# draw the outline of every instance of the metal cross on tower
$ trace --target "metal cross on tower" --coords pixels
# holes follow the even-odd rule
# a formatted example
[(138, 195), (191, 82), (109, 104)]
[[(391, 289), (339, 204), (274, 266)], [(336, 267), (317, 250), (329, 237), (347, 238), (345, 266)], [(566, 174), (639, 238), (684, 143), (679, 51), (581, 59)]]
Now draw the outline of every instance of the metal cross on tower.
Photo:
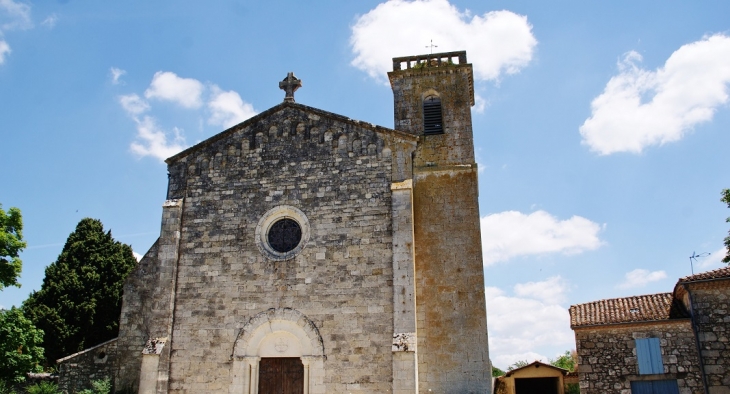
[(431, 38), (430, 43), (430, 45), (426, 46), (426, 48), (430, 48), (430, 54), (433, 54), (433, 48), (437, 48), (438, 46), (433, 44), (433, 40)]
[(294, 76), (293, 72), (289, 72), (286, 78), (279, 83), (279, 88), (285, 91), (286, 93), (284, 100), (286, 102), (295, 102), (294, 97), (294, 92), (302, 86), (302, 81)]

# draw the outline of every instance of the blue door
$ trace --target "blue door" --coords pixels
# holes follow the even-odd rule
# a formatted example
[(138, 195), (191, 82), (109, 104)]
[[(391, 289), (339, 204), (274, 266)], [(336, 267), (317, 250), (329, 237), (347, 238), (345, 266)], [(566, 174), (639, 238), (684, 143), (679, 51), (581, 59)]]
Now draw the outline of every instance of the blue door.
[(678, 386), (676, 380), (659, 380), (655, 381), (637, 381), (631, 382), (631, 388), (632, 394), (679, 394)]
[(653, 390), (652, 392), (653, 387), (652, 382), (648, 381), (641, 381), (637, 382), (631, 382), (631, 390), (632, 394), (653, 394)]

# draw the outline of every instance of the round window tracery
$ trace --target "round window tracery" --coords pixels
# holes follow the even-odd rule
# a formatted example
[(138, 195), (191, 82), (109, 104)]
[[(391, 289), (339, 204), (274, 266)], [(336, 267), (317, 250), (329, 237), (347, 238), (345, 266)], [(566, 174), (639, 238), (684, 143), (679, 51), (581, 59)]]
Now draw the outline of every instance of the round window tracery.
[(310, 232), (309, 221), (302, 211), (294, 207), (285, 205), (281, 205), (271, 209), (262, 216), (256, 228), (255, 237), (257, 246), (263, 255), (271, 259), (279, 261), (287, 260), (293, 258), (303, 250), (309, 240)]
[(302, 233), (301, 228), (297, 222), (289, 218), (285, 218), (275, 222), (268, 230), (268, 243), (274, 250), (280, 253), (285, 253), (291, 251), (296, 248), (301, 240)]

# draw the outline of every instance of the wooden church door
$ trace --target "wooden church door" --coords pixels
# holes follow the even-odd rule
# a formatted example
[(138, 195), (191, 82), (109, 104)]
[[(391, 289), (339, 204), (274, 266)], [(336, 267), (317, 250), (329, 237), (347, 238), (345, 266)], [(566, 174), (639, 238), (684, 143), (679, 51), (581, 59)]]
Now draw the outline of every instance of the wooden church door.
[(304, 367), (300, 358), (261, 358), (259, 366), (259, 394), (303, 394), (304, 382)]

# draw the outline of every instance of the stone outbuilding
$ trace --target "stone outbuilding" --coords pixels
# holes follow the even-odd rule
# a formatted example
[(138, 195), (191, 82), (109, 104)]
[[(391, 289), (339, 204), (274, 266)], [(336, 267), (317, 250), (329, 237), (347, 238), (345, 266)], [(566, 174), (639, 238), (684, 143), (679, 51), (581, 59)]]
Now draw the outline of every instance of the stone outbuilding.
[(59, 372), (58, 388), (61, 392), (68, 393), (74, 393), (79, 392), (90, 387), (92, 382), (107, 379), (111, 380), (114, 374), (117, 363), (117, 339), (113, 339), (68, 356), (58, 360)]
[(522, 367), (509, 371), (503, 376), (497, 378), (495, 394), (565, 394), (565, 377), (569, 374), (568, 370), (538, 361), (534, 362)]
[(114, 375), (115, 389), (146, 393), (429, 393), (489, 393), (491, 388), (478, 201), (478, 172), (474, 157), (471, 108), (474, 104), (473, 71), (464, 51), (396, 58), (388, 75), (394, 95), (394, 129), (381, 127), (297, 103), (293, 93), (303, 84), (291, 72), (278, 86), (286, 91), (285, 101), (166, 160), (170, 180), (164, 201), (160, 236), (125, 282)]
[(596, 301), (570, 307), (571, 327), (575, 333), (580, 387), (583, 394), (615, 393), (620, 394), (730, 394), (730, 267), (681, 278), (676, 284), (673, 292)]

